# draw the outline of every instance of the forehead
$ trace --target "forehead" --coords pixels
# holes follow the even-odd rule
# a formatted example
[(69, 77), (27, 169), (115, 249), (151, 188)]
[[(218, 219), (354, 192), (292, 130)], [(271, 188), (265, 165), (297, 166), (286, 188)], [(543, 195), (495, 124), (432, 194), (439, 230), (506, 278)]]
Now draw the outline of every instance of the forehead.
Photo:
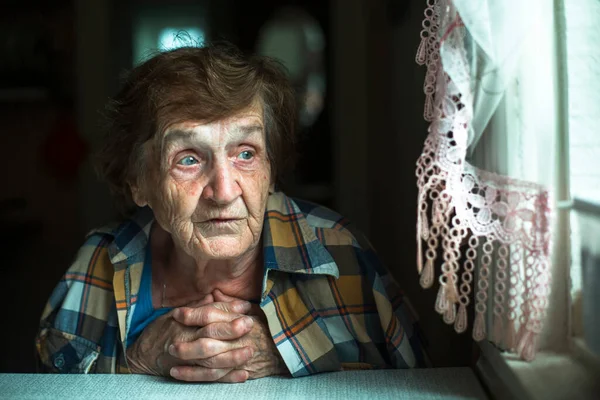
[(212, 141), (235, 140), (245, 137), (254, 137), (264, 139), (264, 125), (262, 107), (254, 105), (231, 116), (215, 121), (206, 122), (204, 121), (187, 121), (171, 125), (167, 128), (162, 136), (163, 145), (174, 142), (192, 140), (196, 139), (205, 141), (208, 140)]

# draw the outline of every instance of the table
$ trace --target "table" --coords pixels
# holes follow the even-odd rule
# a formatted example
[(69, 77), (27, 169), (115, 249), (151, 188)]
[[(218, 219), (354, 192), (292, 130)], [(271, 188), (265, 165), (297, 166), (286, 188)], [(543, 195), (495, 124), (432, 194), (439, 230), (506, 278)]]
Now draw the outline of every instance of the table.
[(108, 399), (145, 399), (172, 398), (217, 399), (221, 400), (236, 399), (344, 399), (367, 399), (371, 400), (392, 399), (428, 400), (433, 399), (488, 399), (471, 368), (436, 368), (434, 369), (400, 370), (354, 371), (326, 373), (302, 378), (271, 377), (248, 381), (242, 384), (198, 383), (183, 383), (164, 378), (142, 375), (68, 375), (46, 374), (0, 374), (0, 399), (6, 399)]

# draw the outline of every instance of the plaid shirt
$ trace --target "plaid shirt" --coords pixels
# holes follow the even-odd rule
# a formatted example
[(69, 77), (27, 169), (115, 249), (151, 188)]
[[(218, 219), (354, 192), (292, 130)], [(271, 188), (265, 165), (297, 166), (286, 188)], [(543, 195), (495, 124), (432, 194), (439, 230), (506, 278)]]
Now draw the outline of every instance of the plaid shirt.
[[(367, 240), (339, 215), (328, 209), (309, 203), (291, 199), (280, 192), (269, 196), (263, 230), (264, 274), (261, 307), (266, 316), (272, 337), (291, 374), (296, 377), (327, 371), (373, 368), (409, 368), (429, 365), (413, 312), (391, 276), (381, 264)], [(54, 290), (44, 310), (35, 344), (44, 370), (68, 373), (115, 373), (128, 372), (125, 356), (125, 344), (137, 300), (148, 239), (154, 216), (149, 208), (139, 209), (135, 217), (118, 226), (109, 226), (91, 232), (72, 265)]]

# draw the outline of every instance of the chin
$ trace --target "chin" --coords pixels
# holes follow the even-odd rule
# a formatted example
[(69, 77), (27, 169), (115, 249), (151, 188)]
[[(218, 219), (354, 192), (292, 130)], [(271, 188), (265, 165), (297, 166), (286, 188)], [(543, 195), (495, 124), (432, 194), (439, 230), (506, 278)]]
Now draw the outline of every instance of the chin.
[(202, 252), (210, 258), (217, 259), (231, 259), (239, 257), (243, 255), (252, 247), (252, 243), (244, 238), (228, 236), (220, 236), (218, 237), (213, 237), (205, 241), (202, 246), (203, 247)]

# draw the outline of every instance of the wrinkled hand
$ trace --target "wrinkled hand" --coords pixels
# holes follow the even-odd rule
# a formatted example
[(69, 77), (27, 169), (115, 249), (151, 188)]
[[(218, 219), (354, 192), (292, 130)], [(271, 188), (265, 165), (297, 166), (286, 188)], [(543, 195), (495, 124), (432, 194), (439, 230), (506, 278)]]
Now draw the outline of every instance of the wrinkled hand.
[[(230, 323), (213, 323), (205, 327), (207, 338), (215, 340), (209, 345), (219, 348), (243, 349), (248, 352), (238, 357), (232, 357), (226, 352), (221, 354), (220, 362), (213, 361), (205, 358), (207, 354), (207, 348), (198, 342), (182, 342), (174, 344), (171, 353), (180, 359), (192, 361), (193, 365), (173, 367), (170, 374), (177, 379), (188, 381), (201, 381), (206, 380), (207, 369), (212, 371), (210, 377), (216, 376), (220, 382), (242, 382), (248, 379), (254, 379), (270, 375), (287, 374), (288, 370), (273, 342), (264, 314), (258, 305), (253, 305), (247, 313), (253, 322), (249, 332), (238, 336), (232, 332), (234, 320)], [(203, 321), (199, 317), (196, 309), (184, 307), (173, 314), (174, 319), (182, 324), (190, 327), (199, 326)], [(241, 300), (225, 295), (216, 289), (214, 295), (215, 304), (227, 305), (240, 303)]]
[[(234, 382), (245, 381), (247, 377), (244, 371), (234, 372), (233, 367), (241, 365), (251, 359), (253, 351), (236, 343), (213, 339), (217, 337), (224, 339), (237, 339), (250, 332), (254, 323), (252, 318), (243, 316), (250, 310), (250, 303), (244, 301), (224, 302), (215, 302), (211, 294), (204, 299), (187, 307), (176, 309), (158, 318), (145, 328), (136, 342), (127, 348), (127, 359), (131, 372), (151, 375), (170, 376), (173, 367), (181, 365), (194, 365), (199, 367), (195, 372), (196, 381), (219, 381)], [(193, 324), (185, 324), (173, 319), (176, 314), (181, 321), (193, 321)], [(175, 348), (180, 350), (176, 354), (184, 354), (184, 358), (169, 353)], [(189, 356), (196, 353), (196, 357)]]
[(176, 309), (160, 317), (146, 328), (135, 343), (127, 349), (127, 357), (131, 372), (174, 377), (181, 380), (194, 381), (241, 382), (270, 375), (288, 373), (271, 337), (264, 315), (258, 306), (252, 306), (247, 302), (227, 296), (216, 290), (214, 295), (209, 295), (200, 302)]

